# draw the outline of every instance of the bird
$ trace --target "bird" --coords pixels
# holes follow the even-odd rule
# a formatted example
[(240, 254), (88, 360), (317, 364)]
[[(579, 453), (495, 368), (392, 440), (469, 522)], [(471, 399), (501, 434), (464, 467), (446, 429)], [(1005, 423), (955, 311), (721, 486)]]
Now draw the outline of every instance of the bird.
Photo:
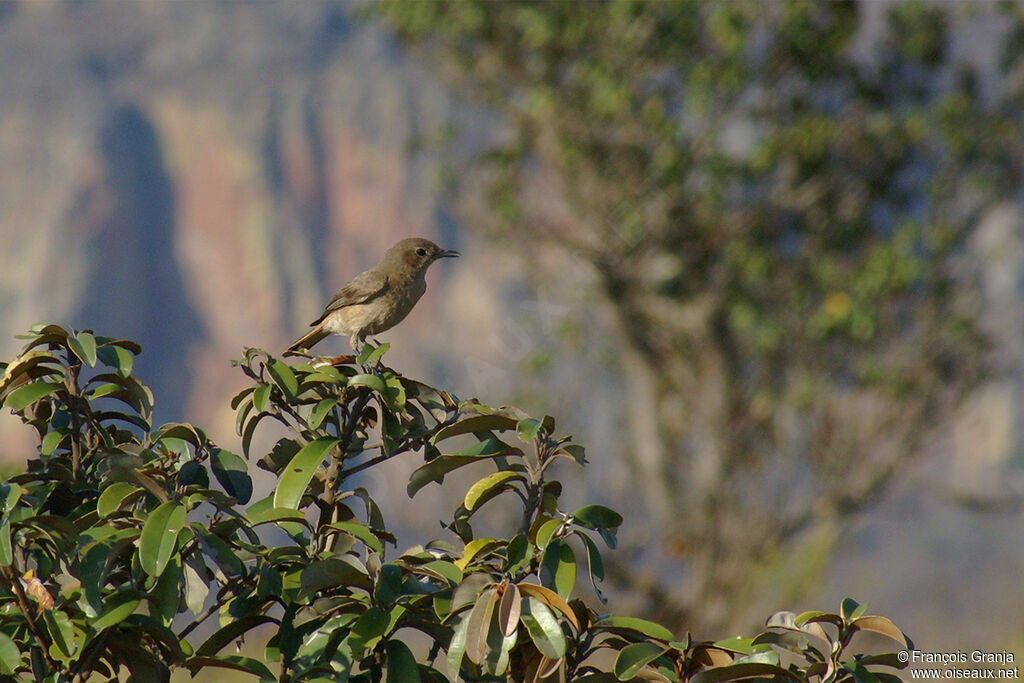
[(443, 249), (429, 239), (414, 237), (400, 240), (386, 251), (378, 265), (354, 277), (335, 294), (319, 317), (309, 325), (313, 328), (287, 348), (287, 354), (309, 349), (331, 334), (350, 335), (351, 348), (358, 352), (365, 342), (366, 336), (378, 334), (395, 326), (407, 316), (426, 290), (425, 274), (430, 265), (442, 258), (459, 257), (459, 251)]

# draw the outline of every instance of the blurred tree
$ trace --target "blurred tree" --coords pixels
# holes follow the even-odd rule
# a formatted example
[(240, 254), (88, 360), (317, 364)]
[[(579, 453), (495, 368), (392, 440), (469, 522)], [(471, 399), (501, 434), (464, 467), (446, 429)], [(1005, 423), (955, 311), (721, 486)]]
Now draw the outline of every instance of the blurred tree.
[[(613, 311), (623, 352), (622, 371), (630, 432), (622, 449), (637, 473), (645, 503), (664, 526), (650, 525), (665, 554), (685, 564), (685, 587), (656, 573), (615, 572), (622, 584), (646, 593), (653, 618), (723, 629), (762, 611), (767, 565), (803, 541), (799, 572), (788, 564), (789, 589), (772, 580), (770, 601), (792, 591), (801, 596), (831, 553), (844, 520), (876, 501), (918, 450), (927, 428), (946, 416), (984, 372), (984, 344), (975, 320), (980, 300), (960, 250), (982, 213), (1019, 183), (1022, 133), (1011, 102), (982, 100), (978, 80), (968, 67), (954, 63), (946, 47), (958, 5), (894, 4), (868, 57), (853, 50), (864, 17), (856, 3), (643, 1), (512, 3), (473, 1), (419, 3), (384, 0), (375, 7), (390, 27), (447, 74), (462, 93), (500, 115), (503, 126), (496, 142), (457, 174), (456, 197), (473, 214), (466, 223), (519, 245), (530, 261), (553, 246), (591, 266), (595, 292)], [(1018, 54), (1010, 47), (1003, 62), (1009, 69)]]

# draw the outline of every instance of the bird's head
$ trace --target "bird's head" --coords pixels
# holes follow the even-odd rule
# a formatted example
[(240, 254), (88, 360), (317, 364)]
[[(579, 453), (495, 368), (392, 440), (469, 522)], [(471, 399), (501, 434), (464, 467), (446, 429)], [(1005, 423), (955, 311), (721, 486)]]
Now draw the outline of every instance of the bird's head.
[(391, 248), (384, 257), (384, 261), (394, 263), (400, 267), (418, 272), (425, 271), (428, 266), (435, 261), (442, 258), (460, 256), (458, 251), (443, 249), (428, 239), (422, 238), (408, 238), (400, 241)]

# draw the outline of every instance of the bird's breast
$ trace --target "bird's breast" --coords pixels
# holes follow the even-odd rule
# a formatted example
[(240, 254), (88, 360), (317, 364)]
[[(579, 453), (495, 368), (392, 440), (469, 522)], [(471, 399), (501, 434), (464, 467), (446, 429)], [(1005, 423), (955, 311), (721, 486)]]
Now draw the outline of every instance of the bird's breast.
[(368, 335), (377, 334), (391, 328), (405, 318), (425, 292), (426, 283), (420, 278), (398, 283), (388, 289), (383, 295), (365, 303), (348, 305), (333, 312), (326, 322), (326, 329), (336, 334), (349, 335), (353, 334)]

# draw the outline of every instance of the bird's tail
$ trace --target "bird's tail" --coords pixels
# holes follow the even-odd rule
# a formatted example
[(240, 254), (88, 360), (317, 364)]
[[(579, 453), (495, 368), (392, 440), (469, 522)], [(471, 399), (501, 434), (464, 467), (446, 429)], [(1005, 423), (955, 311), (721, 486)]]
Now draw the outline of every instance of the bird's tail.
[(314, 327), (308, 332), (288, 347), (285, 354), (296, 352), (302, 349), (308, 350), (330, 334), (321, 323)]

